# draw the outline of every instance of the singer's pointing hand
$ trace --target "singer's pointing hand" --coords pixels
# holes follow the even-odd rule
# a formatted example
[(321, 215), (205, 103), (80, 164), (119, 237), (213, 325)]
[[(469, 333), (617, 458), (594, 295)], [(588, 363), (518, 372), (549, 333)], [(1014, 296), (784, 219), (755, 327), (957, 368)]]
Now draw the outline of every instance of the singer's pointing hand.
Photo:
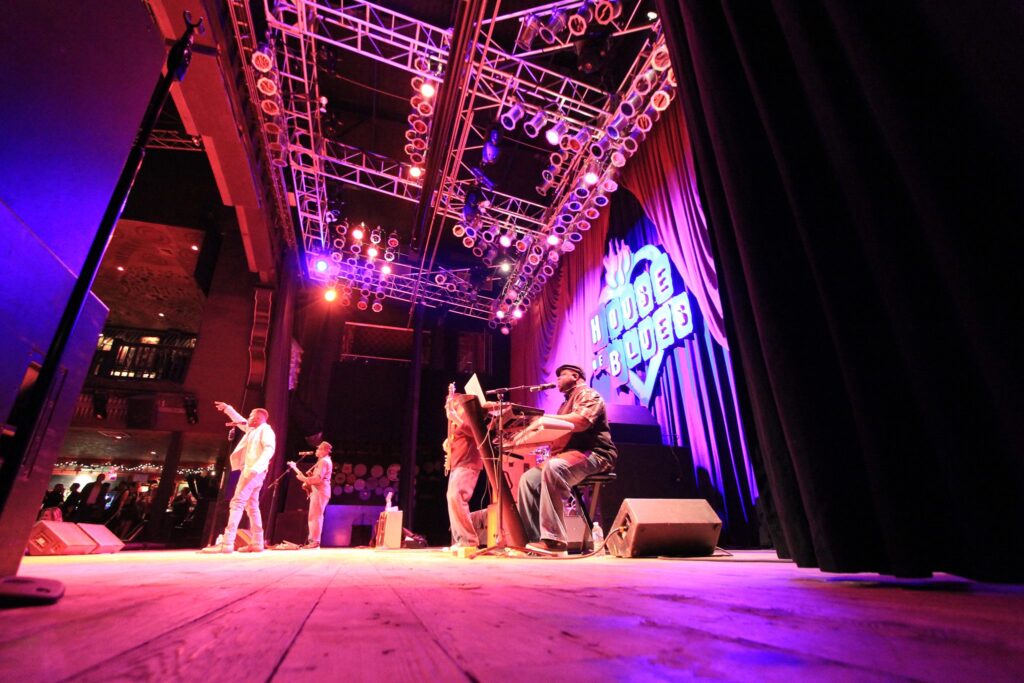
[(227, 406), (227, 404), (223, 402), (217, 401), (214, 402), (214, 403), (217, 410), (222, 411), (222, 412), (226, 410)]

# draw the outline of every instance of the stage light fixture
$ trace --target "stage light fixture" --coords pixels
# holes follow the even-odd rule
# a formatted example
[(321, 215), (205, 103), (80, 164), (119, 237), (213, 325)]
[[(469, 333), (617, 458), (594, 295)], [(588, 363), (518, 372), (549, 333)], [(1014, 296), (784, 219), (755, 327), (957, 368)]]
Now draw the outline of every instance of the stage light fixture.
[(558, 245), (562, 241), (556, 234), (552, 234), (547, 237), (547, 244), (554, 246)]
[(497, 248), (491, 247), (486, 250), (482, 259), (485, 265), (492, 266), (498, 255)]
[(516, 241), (514, 246), (517, 252), (522, 253), (526, 252), (533, 240), (533, 237), (530, 235), (525, 235)]
[(536, 186), (535, 190), (538, 194), (545, 197), (552, 188), (554, 184), (553, 180), (547, 180), (541, 184)]
[(592, 162), (587, 167), (583, 177), (583, 181), (586, 185), (593, 186), (599, 181), (600, 175), (600, 168), (597, 164)]
[(499, 243), (502, 247), (507, 248), (511, 247), (515, 240), (516, 234), (514, 230), (509, 230), (508, 232), (502, 235), (499, 239)]
[(619, 185), (612, 173), (609, 173), (601, 182), (600, 186), (602, 191), (609, 194), (617, 191)]
[(371, 231), (370, 240), (374, 244), (380, 244), (383, 238), (382, 229), (378, 226)]
[(616, 168), (621, 168), (625, 166), (627, 161), (627, 157), (625, 153), (620, 149), (613, 151), (610, 157), (610, 161), (612, 165)]
[(270, 116), (278, 116), (281, 112), (281, 108), (278, 102), (274, 99), (265, 99), (260, 102), (260, 109), (266, 114)]
[(408, 173), (411, 178), (416, 179), (420, 179), (423, 175), (423, 170), (419, 165), (414, 165), (409, 168)]
[(569, 244), (582, 241), (583, 237), (581, 233), (577, 232), (570, 232), (566, 237), (566, 242), (563, 246), (563, 251), (572, 251), (570, 250), (564, 249), (565, 244)]
[(631, 119), (638, 113), (644, 105), (644, 100), (640, 93), (635, 93), (622, 101), (619, 106), (618, 112), (625, 119)]
[(545, 138), (548, 143), (553, 146), (559, 145), (563, 136), (567, 129), (567, 125), (564, 119), (559, 119), (556, 123), (545, 132)]
[(258, 78), (256, 84), (257, 90), (266, 97), (273, 97), (277, 95), (279, 91), (276, 75), (272, 73), (268, 73)]
[(521, 50), (526, 51), (530, 50), (535, 39), (540, 29), (541, 23), (539, 18), (529, 13), (522, 21), (519, 34), (516, 40), (516, 46)]
[(369, 306), (369, 299), (367, 295), (362, 295), (356, 305), (358, 310), (365, 311)]
[(414, 112), (407, 117), (408, 124), (410, 124), (411, 130), (417, 134), (422, 135), (427, 133), (429, 126), (427, 121)]
[(508, 274), (511, 270), (511, 264), (508, 262), (504, 262), (500, 264), (499, 268), (502, 272)]
[(546, 123), (547, 117), (546, 113), (542, 110), (538, 109), (523, 125), (523, 130), (529, 137), (534, 138), (538, 136)]
[(590, 129), (584, 126), (574, 135), (567, 138), (564, 146), (570, 151), (577, 153), (581, 152), (586, 145), (590, 142), (591, 134)]
[(547, 22), (540, 27), (539, 32), (541, 39), (546, 43), (550, 45), (557, 42), (559, 34), (565, 29), (568, 20), (566, 11), (559, 9), (555, 9), (550, 15)]
[(652, 55), (651, 64), (652, 68), (658, 72), (663, 72), (671, 67), (670, 55), (667, 47), (663, 44), (657, 47)]
[(665, 83), (652, 95), (650, 104), (655, 111), (662, 112), (666, 110), (671, 102), (674, 94), (674, 88), (671, 84)]
[(654, 122), (660, 117), (660, 112), (658, 112), (652, 108), (648, 108), (645, 112), (641, 114), (636, 118), (635, 127), (645, 132), (649, 132), (653, 127)]
[(595, 207), (602, 208), (608, 205), (609, 201), (608, 197), (602, 193), (598, 193), (594, 195), (592, 202), (593, 201)]
[(655, 86), (657, 79), (657, 73), (652, 67), (638, 75), (633, 82), (633, 88), (636, 93), (641, 96), (647, 95)]
[(591, 221), (596, 221), (600, 216), (600, 212), (598, 208), (592, 205), (585, 208), (582, 212), (586, 220)]
[(549, 164), (557, 168), (563, 164), (565, 159), (564, 154), (560, 151), (553, 151), (549, 156)]
[(388, 275), (392, 273), (392, 266), (386, 263), (381, 267), (381, 272), (384, 276)]
[(618, 140), (621, 136), (627, 123), (627, 119), (620, 111), (606, 124), (605, 128), (606, 136), (612, 140)]
[(315, 262), (315, 270), (319, 273), (326, 273), (329, 267), (329, 264), (327, 260), (323, 258), (318, 258)]
[(379, 313), (383, 310), (383, 306), (381, 302), (375, 301), (371, 307), (372, 312)]
[(274, 56), (268, 44), (260, 44), (253, 52), (251, 58), (251, 62), (254, 68), (261, 73), (268, 73), (274, 68), (275, 64)]
[(514, 100), (499, 118), (499, 121), (506, 130), (513, 130), (525, 114), (522, 104)]
[(362, 240), (365, 234), (365, 229), (362, 223), (359, 228), (357, 227), (351, 231), (352, 238), (358, 241)]
[(379, 249), (375, 246), (370, 246), (367, 251), (367, 255), (370, 260), (375, 259), (379, 254)]
[(473, 246), (471, 251), (475, 258), (482, 258), (484, 252), (483, 247), (479, 245)]
[(583, 204), (579, 199), (575, 198), (570, 200), (566, 203), (565, 207), (567, 211), (573, 213), (577, 213), (582, 210)]
[(465, 248), (473, 248), (475, 244), (475, 238), (468, 235), (462, 238), (462, 243)]
[(597, 23), (601, 25), (607, 25), (619, 17), (622, 11), (621, 0), (598, 0), (594, 7), (594, 18)]
[(593, 4), (590, 0), (586, 0), (577, 10), (576, 13), (568, 17), (568, 29), (571, 36), (578, 37), (584, 35), (590, 22), (593, 18)]
[(453, 226), (452, 231), (454, 236), (458, 238), (462, 237), (466, 234), (465, 225), (461, 223), (457, 223), (457, 224)]
[(338, 298), (338, 294), (336, 289), (332, 288), (327, 288), (324, 293), (324, 299), (328, 302), (334, 302)]
[(397, 231), (392, 231), (389, 235), (387, 241), (387, 247), (393, 249), (399, 248), (399, 237)]
[(521, 319), (523, 315), (523, 311), (521, 308), (517, 307), (513, 309), (512, 314), (513, 318), (517, 319)]
[(611, 145), (611, 140), (609, 136), (605, 135), (599, 140), (591, 144), (590, 149), (591, 156), (592, 156), (596, 159), (600, 159), (604, 157)]
[(500, 331), (502, 335), (509, 335), (511, 330), (511, 326), (506, 323), (507, 324), (503, 324), (499, 327), (499, 331)]
[(505, 318), (506, 314), (504, 310), (498, 309), (495, 314), (495, 317), (500, 320)]

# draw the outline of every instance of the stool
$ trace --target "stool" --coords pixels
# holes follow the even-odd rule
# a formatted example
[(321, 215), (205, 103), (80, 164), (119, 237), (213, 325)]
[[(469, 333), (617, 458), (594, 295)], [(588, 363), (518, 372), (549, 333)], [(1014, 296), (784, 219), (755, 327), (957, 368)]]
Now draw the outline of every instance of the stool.
[[(585, 527), (582, 541), (581, 552), (592, 545), (592, 531), (594, 522), (593, 517), (596, 511), (601, 487), (616, 480), (616, 474), (612, 472), (603, 472), (589, 475), (571, 488), (571, 492), (576, 502), (578, 508), (585, 522)], [(583, 492), (579, 490), (583, 487), (591, 489), (588, 496), (589, 506), (584, 504)]]

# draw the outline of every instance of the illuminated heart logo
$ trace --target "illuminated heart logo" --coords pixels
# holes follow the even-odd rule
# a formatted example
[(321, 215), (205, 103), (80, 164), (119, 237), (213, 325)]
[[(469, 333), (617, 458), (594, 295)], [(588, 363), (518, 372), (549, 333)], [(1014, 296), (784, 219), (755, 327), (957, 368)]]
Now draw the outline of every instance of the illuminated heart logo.
[(649, 407), (664, 361), (665, 353), (693, 331), (693, 324), (687, 292), (675, 290), (679, 279), (667, 254), (658, 246), (646, 245), (634, 253), (623, 241), (611, 241), (607, 255), (603, 260), (605, 268), (605, 285), (598, 298), (601, 308), (591, 320), (591, 336), (595, 353), (593, 367), (595, 377), (607, 373), (611, 375), (614, 384), (627, 387), (645, 405)]

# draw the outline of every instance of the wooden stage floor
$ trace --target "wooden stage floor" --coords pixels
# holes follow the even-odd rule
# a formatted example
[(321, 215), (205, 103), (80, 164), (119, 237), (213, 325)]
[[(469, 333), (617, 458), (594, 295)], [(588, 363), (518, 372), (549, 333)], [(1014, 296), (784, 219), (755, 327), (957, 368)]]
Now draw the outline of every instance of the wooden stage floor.
[(68, 587), (64, 599), (52, 606), (0, 611), (0, 681), (23, 683), (35, 681), (350, 681), (647, 681), (693, 679), (744, 680), (862, 680), (1004, 681), (1024, 679), (1024, 588), (979, 584), (943, 575), (929, 581), (903, 581), (870, 575), (829, 575), (776, 560), (771, 552), (741, 552), (729, 560), (622, 559), (611, 557), (563, 560), (498, 558), (458, 559), (436, 550), (325, 549), (208, 556), (189, 551), (134, 552), (90, 557), (25, 558), (20, 575), (60, 579)]

